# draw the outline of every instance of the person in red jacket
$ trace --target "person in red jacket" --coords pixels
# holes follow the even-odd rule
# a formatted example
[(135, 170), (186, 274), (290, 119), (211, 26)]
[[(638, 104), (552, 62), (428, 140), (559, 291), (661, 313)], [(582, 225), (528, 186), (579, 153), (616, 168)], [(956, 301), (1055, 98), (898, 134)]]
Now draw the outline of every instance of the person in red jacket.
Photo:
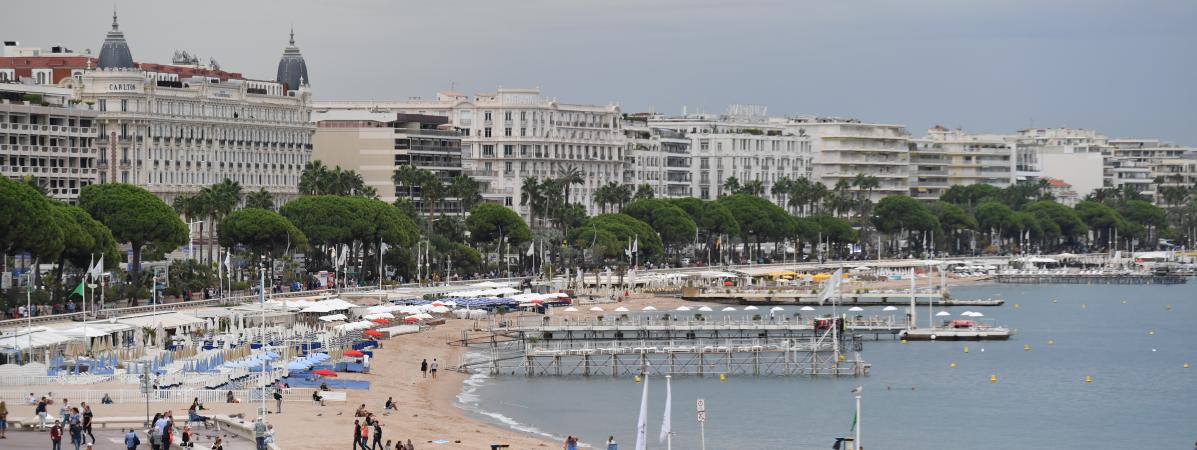
[(61, 450), (61, 443), (63, 430), (60, 421), (56, 420), (54, 424), (50, 430), (50, 438), (52, 445), (52, 450)]

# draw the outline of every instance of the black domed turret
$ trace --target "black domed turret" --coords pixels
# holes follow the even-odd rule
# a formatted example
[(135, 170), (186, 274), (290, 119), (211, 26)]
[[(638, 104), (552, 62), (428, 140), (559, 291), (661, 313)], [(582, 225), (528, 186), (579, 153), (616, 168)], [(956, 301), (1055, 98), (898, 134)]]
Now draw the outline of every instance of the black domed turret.
[(307, 85), (310, 81), (305, 61), (302, 56), (299, 50), (295, 45), (294, 34), (292, 29), (289, 45), (285, 50), (278, 66), (276, 81), (284, 85), (286, 90), (297, 90), (302, 86)]
[(116, 11), (114, 9), (112, 28), (107, 34), (101, 49), (97, 64), (98, 68), (105, 69), (129, 69), (137, 67), (134, 63), (128, 46), (123, 34), (118, 27)]

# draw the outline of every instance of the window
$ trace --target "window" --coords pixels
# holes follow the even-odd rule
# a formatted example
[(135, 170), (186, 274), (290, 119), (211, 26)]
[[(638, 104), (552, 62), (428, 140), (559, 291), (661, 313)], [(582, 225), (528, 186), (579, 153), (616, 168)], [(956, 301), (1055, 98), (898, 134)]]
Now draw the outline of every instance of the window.
[(512, 120), (512, 114), (510, 111), (506, 111), (505, 114), (505, 120), (509, 121)]
[(484, 137), (492, 137), (492, 128), (488, 127), (484, 128)]
[(504, 172), (505, 174), (509, 174), (512, 172), (512, 168), (513, 166), (512, 162), (505, 162), (504, 165)]
[(106, 99), (99, 99), (98, 101), (98, 105), (99, 111), (107, 111), (107, 104)]
[(509, 137), (512, 136), (512, 128), (508, 127), (509, 128), (505, 128), (504, 136), (505, 136)]
[(486, 157), (494, 157), (495, 155), (494, 145), (483, 145), (483, 156)]
[(121, 102), (120, 111), (124, 112), (128, 111), (128, 100), (122, 98)]
[(484, 120), (487, 121), (491, 121), (492, 119), (492, 112), (490, 111), (485, 111), (484, 114)]
[(504, 145), (504, 157), (512, 157), (514, 152), (514, 145)]
[(523, 137), (527, 136), (526, 132), (526, 128), (520, 128), (520, 136)]

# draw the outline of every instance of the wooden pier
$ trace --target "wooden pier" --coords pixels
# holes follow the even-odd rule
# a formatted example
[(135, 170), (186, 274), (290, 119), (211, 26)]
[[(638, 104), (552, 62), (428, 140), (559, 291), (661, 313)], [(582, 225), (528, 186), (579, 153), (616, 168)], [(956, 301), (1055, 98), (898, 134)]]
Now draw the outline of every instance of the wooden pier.
[[(483, 370), (491, 374), (536, 376), (624, 376), (642, 374), (790, 376), (795, 375), (828, 376), (865, 376), (870, 366), (859, 354), (863, 347), (863, 333), (896, 338), (906, 325), (883, 319), (844, 321), (833, 331), (831, 318), (821, 318), (807, 322), (784, 320), (640, 320), (636, 319), (572, 321), (558, 320), (496, 323), (484, 337), (471, 336), (466, 331), (456, 343), (486, 350), (466, 353), (472, 359), (462, 361), (457, 370)], [(823, 325), (817, 326), (815, 320), (821, 320)]]
[(1034, 284), (1183, 284), (1187, 282), (1187, 276), (1175, 274), (1131, 273), (1092, 273), (1088, 274), (1076, 273), (1068, 273), (1058, 274), (1046, 273), (1044, 274), (999, 274), (995, 276), (996, 281), (1003, 283)]
[[(704, 291), (694, 288), (684, 288), (681, 298), (691, 301), (752, 305), (805, 305), (816, 306), (820, 305), (818, 293), (803, 292), (792, 290), (754, 290), (744, 291), (711, 289)], [(869, 306), (910, 305), (910, 292), (888, 292), (844, 293), (842, 298), (836, 298), (839, 304), (849, 306)], [(987, 299), (969, 300), (945, 298), (939, 293), (929, 293), (923, 292), (915, 294), (915, 305), (926, 305), (933, 303), (938, 306), (1000, 306), (1004, 304), (1003, 299)]]

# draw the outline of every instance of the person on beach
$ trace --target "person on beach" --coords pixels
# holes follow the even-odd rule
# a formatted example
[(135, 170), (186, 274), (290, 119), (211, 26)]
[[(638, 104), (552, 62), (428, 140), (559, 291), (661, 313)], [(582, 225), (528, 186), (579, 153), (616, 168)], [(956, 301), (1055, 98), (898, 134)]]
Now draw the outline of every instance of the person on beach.
[(92, 423), (94, 415), (90, 407), (86, 402), (82, 402), (81, 404), (83, 408), (82, 417), (82, 430), (90, 439), (93, 445), (96, 441), (96, 440), (92, 431)]
[(195, 445), (191, 442), (192, 432), (189, 425), (185, 425), (182, 431), (181, 436), (180, 445), (184, 448), (190, 448)]
[(354, 435), (353, 439), (352, 450), (358, 450), (361, 437), (362, 429), (361, 425), (360, 420), (354, 420)]
[(45, 397), (41, 397), (41, 399), (37, 403), (35, 409), (35, 413), (39, 418), (39, 430), (44, 432), (46, 428), (47, 412), (47, 400)]
[(359, 440), (359, 444), (362, 450), (368, 450), (371, 448), (369, 446), (370, 428), (368, 424), (362, 424), (361, 429)]
[(618, 445), (615, 441), (613, 436), (609, 436), (606, 447), (607, 450), (618, 450)]
[[(370, 449), (372, 450), (376, 448), (382, 447), (382, 432), (381, 423), (377, 422), (374, 423), (373, 436), (373, 440)], [(385, 448), (382, 449), (385, 450)]]
[(211, 450), (223, 450), (222, 439), (221, 437), (216, 437), (211, 447)]
[(4, 401), (0, 401), (0, 439), (6, 439), (7, 419), (8, 412), (6, 404)]
[(319, 391), (318, 390), (314, 390), (312, 394), (312, 400), (320, 404), (320, 406), (325, 406), (325, 404), (323, 399), (324, 398), (319, 395)]
[(56, 420), (50, 430), (50, 438), (52, 446), (52, 450), (61, 450), (62, 429), (60, 421)]
[(392, 447), (392, 442), (391, 440), (387, 440), (384, 446), (384, 450), (393, 450)]
[(273, 394), (274, 399), (276, 402), (276, 414), (281, 414), (281, 411), (283, 399), (283, 395), (281, 386), (277, 386)]
[(428, 363), (426, 359), (425, 359), (421, 362), (420, 367), (420, 369), (424, 378), (426, 378), (428, 374)]
[(125, 435), (124, 440), (127, 450), (135, 450), (141, 443), (141, 442), (134, 429), (129, 429)]
[(69, 415), (71, 411), (71, 407), (69, 406), (69, 402), (67, 398), (63, 398), (63, 400), (59, 410), (59, 415), (60, 419), (64, 418)]
[(571, 435), (566, 437), (563, 448), (565, 450), (577, 450), (577, 438)]
[(405, 448), (406, 446), (405, 450), (415, 450), (415, 449), (414, 445), (410, 439), (408, 439)]
[(254, 436), (257, 450), (267, 450), (266, 441), (266, 436), (267, 428), (263, 418), (258, 416), (254, 424)]
[(436, 376), (439, 364), (436, 358), (434, 358), (434, 359), (431, 364), (430, 363), (429, 369), (433, 378), (436, 378)]
[(70, 419), (68, 423), (71, 442), (75, 450), (80, 450), (82, 443), (82, 418), (78, 408), (71, 408)]
[(275, 443), (275, 431), (272, 424), (267, 424), (267, 428), (265, 438), (265, 443), (269, 445)]
[(388, 397), (384, 405), (384, 410), (389, 411), (393, 410), (394, 406), (393, 397)]

